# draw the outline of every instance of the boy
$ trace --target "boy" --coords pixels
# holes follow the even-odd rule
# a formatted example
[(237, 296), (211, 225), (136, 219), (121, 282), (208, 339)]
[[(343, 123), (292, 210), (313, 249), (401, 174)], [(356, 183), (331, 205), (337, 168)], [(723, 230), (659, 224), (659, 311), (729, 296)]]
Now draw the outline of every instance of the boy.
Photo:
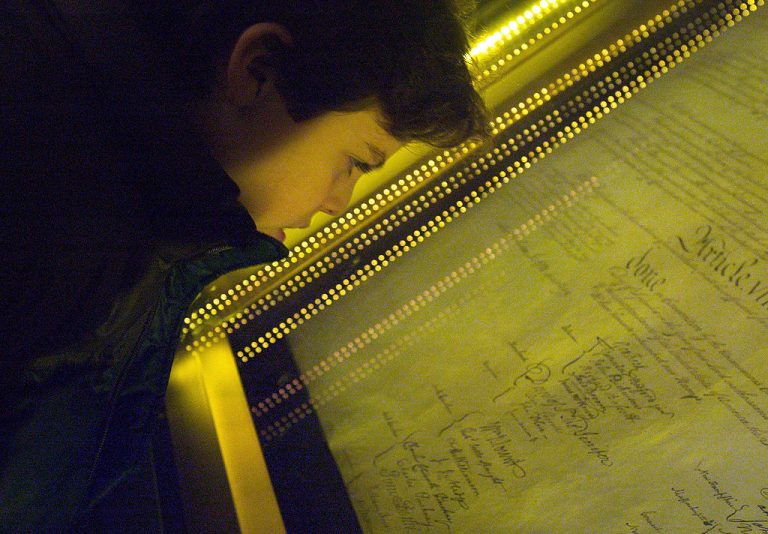
[(283, 0), (271, 2), (236, 0), (184, 0), (168, 3), (139, 0), (5, 1), (0, 16), (2, 103), (2, 178), (3, 312), (0, 463), (0, 528), (10, 531), (88, 529), (120, 517), (121, 503), (137, 508), (135, 491), (153, 422), (160, 407), (184, 313), (201, 288), (224, 272), (285, 257), (284, 228), (306, 226), (315, 212), (342, 213), (359, 176), (380, 165), (404, 143), (417, 140), (448, 147), (483, 132), (483, 111), (464, 60), (468, 46), (459, 15), (450, 0)]

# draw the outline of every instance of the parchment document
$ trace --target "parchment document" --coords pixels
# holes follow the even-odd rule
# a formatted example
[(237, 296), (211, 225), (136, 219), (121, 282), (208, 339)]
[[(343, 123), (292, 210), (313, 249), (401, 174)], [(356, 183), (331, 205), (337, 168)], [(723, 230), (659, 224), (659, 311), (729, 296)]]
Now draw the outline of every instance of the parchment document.
[(306, 323), (290, 340), (297, 359), (312, 379), (308, 387), (365, 532), (475, 532), (479, 533), (630, 532), (721, 533), (768, 532), (768, 17), (760, 10), (454, 222), (335, 305), (331, 312)]

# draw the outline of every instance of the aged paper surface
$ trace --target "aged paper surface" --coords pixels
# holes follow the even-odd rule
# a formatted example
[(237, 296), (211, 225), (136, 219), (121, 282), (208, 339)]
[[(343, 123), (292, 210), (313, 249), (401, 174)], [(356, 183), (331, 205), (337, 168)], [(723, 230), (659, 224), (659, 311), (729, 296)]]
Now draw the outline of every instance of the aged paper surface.
[(300, 365), (311, 373), (311, 396), (365, 532), (638, 532), (735, 533), (768, 531), (768, 70), (768, 17), (759, 11), (534, 167), (333, 307), (332, 312), (307, 323), (290, 340)]

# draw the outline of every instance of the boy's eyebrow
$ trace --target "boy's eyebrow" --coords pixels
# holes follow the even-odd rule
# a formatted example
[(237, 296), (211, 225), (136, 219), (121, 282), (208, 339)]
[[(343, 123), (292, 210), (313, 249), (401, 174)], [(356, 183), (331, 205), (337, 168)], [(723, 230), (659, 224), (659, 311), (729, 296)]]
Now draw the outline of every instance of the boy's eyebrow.
[(366, 143), (372, 163), (370, 165), (372, 169), (377, 169), (381, 168), (384, 164), (386, 160), (386, 156), (383, 151), (374, 145), (370, 143)]

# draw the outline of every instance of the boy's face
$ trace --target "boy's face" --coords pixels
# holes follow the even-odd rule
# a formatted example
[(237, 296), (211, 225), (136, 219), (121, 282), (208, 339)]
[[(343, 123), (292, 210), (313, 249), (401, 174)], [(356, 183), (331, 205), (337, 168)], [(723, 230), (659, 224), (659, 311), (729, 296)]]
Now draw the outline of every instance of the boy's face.
[(276, 73), (268, 60), (272, 55), (268, 41), (276, 38), (289, 47), (291, 39), (284, 27), (271, 23), (258, 23), (245, 30), (233, 48), (224, 73), (224, 80), (202, 111), (202, 127), (214, 155), (240, 189), (240, 201), (249, 212), (259, 230), (280, 240), (284, 239), (284, 229), (308, 226), (313, 215), (319, 211), (338, 216), (348, 205), (354, 185), (363, 173), (379, 166), (403, 144), (381, 128), (381, 114), (374, 105), (361, 111), (326, 113), (297, 124), (288, 113), (286, 104), (276, 86)]
[(387, 133), (379, 124), (380, 114), (374, 109), (342, 113), (329, 113), (298, 123), (294, 122), (283, 107), (271, 115), (268, 123), (255, 124), (250, 143), (247, 136), (241, 137), (242, 146), (239, 157), (234, 160), (230, 159), (227, 171), (240, 189), (240, 201), (252, 216), (258, 230), (280, 240), (284, 239), (284, 229), (307, 227), (314, 213), (321, 212), (336, 216), (346, 209), (356, 183), (362, 174), (379, 166), (403, 144)]

